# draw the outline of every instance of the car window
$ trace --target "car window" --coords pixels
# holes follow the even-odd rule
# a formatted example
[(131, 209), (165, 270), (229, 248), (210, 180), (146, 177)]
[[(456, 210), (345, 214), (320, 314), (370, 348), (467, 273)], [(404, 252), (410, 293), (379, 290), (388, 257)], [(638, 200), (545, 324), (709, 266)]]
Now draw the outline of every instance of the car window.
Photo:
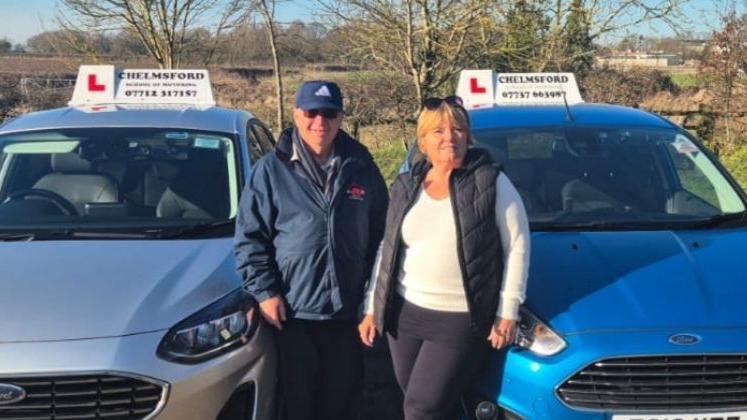
[(548, 159), (552, 157), (553, 145), (557, 137), (557, 133), (551, 132), (533, 132), (518, 134), (512, 137), (510, 142), (507, 143), (507, 155), (512, 159)]
[(273, 149), (274, 147), (274, 140), (270, 132), (257, 120), (251, 120), (247, 126), (247, 138), (249, 141), (249, 148), (252, 160), (256, 160)]
[(0, 226), (110, 227), (151, 228), (182, 225), (196, 221), (205, 222), (227, 220), (235, 216), (238, 204), (238, 183), (234, 139), (228, 134), (176, 129), (132, 128), (87, 128), (4, 135), (0, 139)]
[(739, 211), (741, 205), (738, 197), (730, 193), (730, 190), (727, 185), (723, 185), (726, 181), (721, 175), (716, 167), (687, 137), (680, 135), (666, 148), (675, 169), (678, 180), (683, 190), (716, 208), (723, 208), (729, 212)]
[(698, 220), (724, 214), (743, 212), (746, 208), (739, 194), (705, 153), (687, 136), (677, 131), (664, 129), (589, 127), (575, 127), (480, 130), (474, 133), (477, 145), (498, 150), (507, 157), (503, 168), (522, 197), (532, 222), (557, 224), (614, 223), (654, 223)]

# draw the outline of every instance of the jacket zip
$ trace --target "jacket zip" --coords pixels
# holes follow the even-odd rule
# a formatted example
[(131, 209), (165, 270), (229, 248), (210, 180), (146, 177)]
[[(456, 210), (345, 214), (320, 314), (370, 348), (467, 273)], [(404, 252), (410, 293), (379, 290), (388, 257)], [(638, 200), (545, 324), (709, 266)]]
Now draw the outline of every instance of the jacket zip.
[[(338, 200), (346, 181), (343, 177), (343, 169), (357, 161), (353, 158), (348, 158), (343, 161), (339, 169), (338, 177), (334, 184), (340, 184), (340, 188), (333, 190), (331, 198), (327, 199), (326, 194), (319, 189), (302, 171), (298, 172), (295, 168), (291, 168), (292, 172), (306, 181), (307, 185), (301, 184), (303, 189), (307, 190), (310, 188), (317, 204), (323, 212), (326, 219), (327, 235), (329, 250), (327, 254), (327, 270), (332, 270), (337, 281), (336, 284), (339, 292), (340, 284), (340, 280), (337, 276), (337, 268), (334, 256), (336, 247), (335, 242), (333, 209)], [(339, 296), (342, 304), (342, 295)]]
[(313, 201), (317, 204), (320, 210), (327, 211), (327, 200), (323, 193), (320, 193), (318, 188), (314, 185), (313, 181), (309, 179), (306, 175), (303, 170), (299, 171), (298, 172), (294, 166), (292, 166), (296, 164), (291, 162), (287, 163), (288, 169), (293, 175), (298, 177), (305, 182), (299, 182), (299, 184), (303, 190), (313, 197)]
[(456, 196), (456, 183), (454, 175), (454, 170), (449, 176), (451, 204), (456, 229), (457, 253), (460, 269), (462, 276), (462, 283), (465, 293), (469, 314), (470, 312), (471, 323), (473, 328), (477, 328), (476, 314), (474, 312), (471, 293), (467, 285), (468, 280), (462, 247), (462, 229), (457, 209)]
[[(344, 168), (354, 163), (354, 159), (350, 158), (343, 161), (339, 169), (338, 177), (334, 184), (340, 184), (340, 188), (334, 191), (334, 185), (331, 199), (328, 202), (326, 211), (328, 236), (330, 247), (330, 252), (328, 257), (332, 264), (336, 276), (337, 270), (334, 259), (336, 243), (335, 245), (333, 210), (348, 179), (343, 178), (344, 172)], [(338, 282), (338, 288), (339, 286), (339, 280)]]
[[(421, 189), (419, 187), (414, 191), (408, 191), (408, 201), (397, 224), (399, 227), (396, 234), (394, 246), (395, 254), (390, 265), (388, 274), (389, 280), (387, 287), (385, 299), (385, 308), (391, 308), (391, 302), (395, 288), (394, 283), (399, 280), (394, 275), (394, 271), (399, 265), (399, 261), (401, 256), (402, 238), (402, 231), (401, 226), (405, 217), (413, 206), (417, 198), (417, 191)], [(385, 312), (384, 317), (384, 323), (386, 326), (391, 311), (391, 310)], [(416, 185), (420, 186), (423, 178), (419, 178)], [(386, 327), (382, 326), (382, 332)]]
[(353, 158), (349, 158), (342, 162), (340, 166), (337, 181), (336, 179), (335, 184), (339, 183), (340, 187), (336, 190), (333, 190), (332, 198), (328, 201), (330, 202), (330, 207), (334, 207), (334, 206), (339, 199), (340, 193), (344, 188), (347, 182), (347, 178), (343, 178), (343, 169), (347, 166), (355, 165), (359, 165), (358, 160)]

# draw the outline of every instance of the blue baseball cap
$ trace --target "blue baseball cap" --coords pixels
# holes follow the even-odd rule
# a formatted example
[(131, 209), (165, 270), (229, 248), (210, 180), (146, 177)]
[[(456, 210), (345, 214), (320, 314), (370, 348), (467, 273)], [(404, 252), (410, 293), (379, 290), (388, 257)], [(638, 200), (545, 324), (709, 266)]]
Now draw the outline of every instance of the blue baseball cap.
[(343, 111), (343, 101), (342, 94), (338, 85), (333, 82), (321, 80), (303, 82), (296, 93), (295, 102), (296, 107), (303, 110), (322, 109), (333, 109), (339, 111)]

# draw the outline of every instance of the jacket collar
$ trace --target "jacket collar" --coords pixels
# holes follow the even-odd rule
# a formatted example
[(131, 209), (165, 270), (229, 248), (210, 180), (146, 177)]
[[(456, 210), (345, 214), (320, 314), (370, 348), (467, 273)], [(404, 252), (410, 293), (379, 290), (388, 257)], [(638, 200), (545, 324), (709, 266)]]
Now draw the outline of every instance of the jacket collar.
[[(339, 131), (334, 141), (335, 153), (340, 156), (343, 161), (350, 159), (356, 159), (364, 161), (373, 161), (372, 157), (365, 147), (342, 130)], [(295, 151), (293, 146), (292, 135), (294, 128), (291, 127), (284, 130), (280, 135), (276, 144), (275, 149), (276, 154), (281, 161), (290, 162), (299, 158), (297, 151)]]

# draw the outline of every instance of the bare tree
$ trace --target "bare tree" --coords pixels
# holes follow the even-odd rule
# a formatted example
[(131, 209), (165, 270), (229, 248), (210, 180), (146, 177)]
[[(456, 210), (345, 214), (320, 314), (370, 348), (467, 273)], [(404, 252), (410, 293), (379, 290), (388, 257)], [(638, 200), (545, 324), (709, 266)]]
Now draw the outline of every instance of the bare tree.
[(372, 71), (350, 72), (341, 83), (346, 95), (346, 113), (350, 114), (345, 119), (347, 127), (354, 138), (359, 138), (361, 127), (384, 124), (399, 126), (403, 135), (402, 139), (404, 151), (407, 147), (407, 139), (404, 135), (407, 125), (415, 122), (411, 115), (412, 110), (418, 108), (418, 103), (414, 103), (413, 87), (410, 79), (398, 72)]
[(448, 82), (470, 62), (469, 56), (478, 52), (467, 42), (477, 37), (482, 23), (494, 12), (493, 1), (487, 0), (345, 0), (341, 1), (317, 0), (323, 10), (344, 32), (349, 52), (386, 69), (399, 72), (411, 78), (418, 101), (434, 93)]
[(320, 56), (319, 52), (323, 36), (326, 32), (324, 28), (317, 24), (309, 24), (296, 20), (285, 25), (280, 34), (279, 41), (281, 55), (287, 59), (293, 59), (299, 61), (319, 61)]
[[(606, 34), (621, 32), (649, 22), (657, 21), (667, 25), (671, 28), (677, 30), (682, 26), (681, 24), (687, 17), (683, 15), (682, 6), (690, 0), (583, 0), (577, 3), (588, 13), (590, 21), (590, 36), (594, 41)], [(554, 13), (570, 13), (572, 9), (559, 0), (561, 7), (555, 9)]]
[(316, 0), (327, 17), (335, 23), (338, 31), (343, 31), (348, 54), (390, 70), (398, 71), (410, 77), (420, 99), (451, 86), (455, 75), (464, 68), (475, 66), (517, 71), (582, 70), (589, 68), (594, 51), (594, 42), (604, 35), (652, 21), (663, 21), (674, 25), (679, 19), (680, 4), (686, 0)]
[(275, 19), (275, 8), (278, 0), (252, 0), (253, 5), (264, 20), (271, 49), (273, 61), (273, 67), (275, 75), (276, 98), (277, 104), (276, 127), (277, 133), (282, 132), (284, 121), (284, 100), (282, 79), (277, 42), (277, 23)]
[(271, 54), (267, 37), (267, 32), (262, 24), (255, 22), (253, 18), (221, 36), (217, 41), (220, 44), (218, 49), (223, 54), (219, 59), (230, 65), (241, 64), (255, 63), (259, 60), (263, 61), (269, 58)]
[(130, 30), (134, 31), (148, 52), (156, 61), (161, 68), (175, 68), (179, 66), (189, 42), (188, 36), (189, 30), (200, 26), (211, 27), (213, 36), (218, 36), (222, 31), (234, 26), (243, 19), (246, 9), (244, 0), (60, 0), (64, 11), (58, 15), (58, 23), (65, 29), (82, 29), (95, 32)]
[(27, 40), (27, 47), (31, 53), (46, 54), (51, 54), (66, 55), (79, 53), (78, 49), (71, 46), (69, 40), (72, 38), (80, 38), (74, 40), (74, 44), (83, 43), (84, 34), (78, 31), (56, 30), (54, 31), (45, 31), (37, 34), (31, 37)]
[(575, 71), (582, 76), (591, 66), (597, 43), (607, 36), (635, 29), (640, 25), (655, 22), (664, 24), (677, 31), (682, 27), (682, 22), (686, 20), (682, 13), (682, 5), (690, 0), (512, 0), (500, 7), (498, 40), (486, 56), (486, 60), (496, 62), (498, 67), (513, 71)]
[(717, 153), (734, 145), (731, 125), (735, 104), (743, 102), (747, 82), (747, 16), (738, 16), (733, 10), (722, 18), (724, 25), (722, 30), (713, 34), (711, 42), (699, 69), (715, 92), (715, 104), (724, 121), (725, 137), (724, 141), (719, 141), (718, 136), (715, 137), (712, 146)]
[(12, 51), (13, 44), (6, 38), (2, 38), (1, 40), (0, 38), (0, 54), (4, 54), (9, 53)]

